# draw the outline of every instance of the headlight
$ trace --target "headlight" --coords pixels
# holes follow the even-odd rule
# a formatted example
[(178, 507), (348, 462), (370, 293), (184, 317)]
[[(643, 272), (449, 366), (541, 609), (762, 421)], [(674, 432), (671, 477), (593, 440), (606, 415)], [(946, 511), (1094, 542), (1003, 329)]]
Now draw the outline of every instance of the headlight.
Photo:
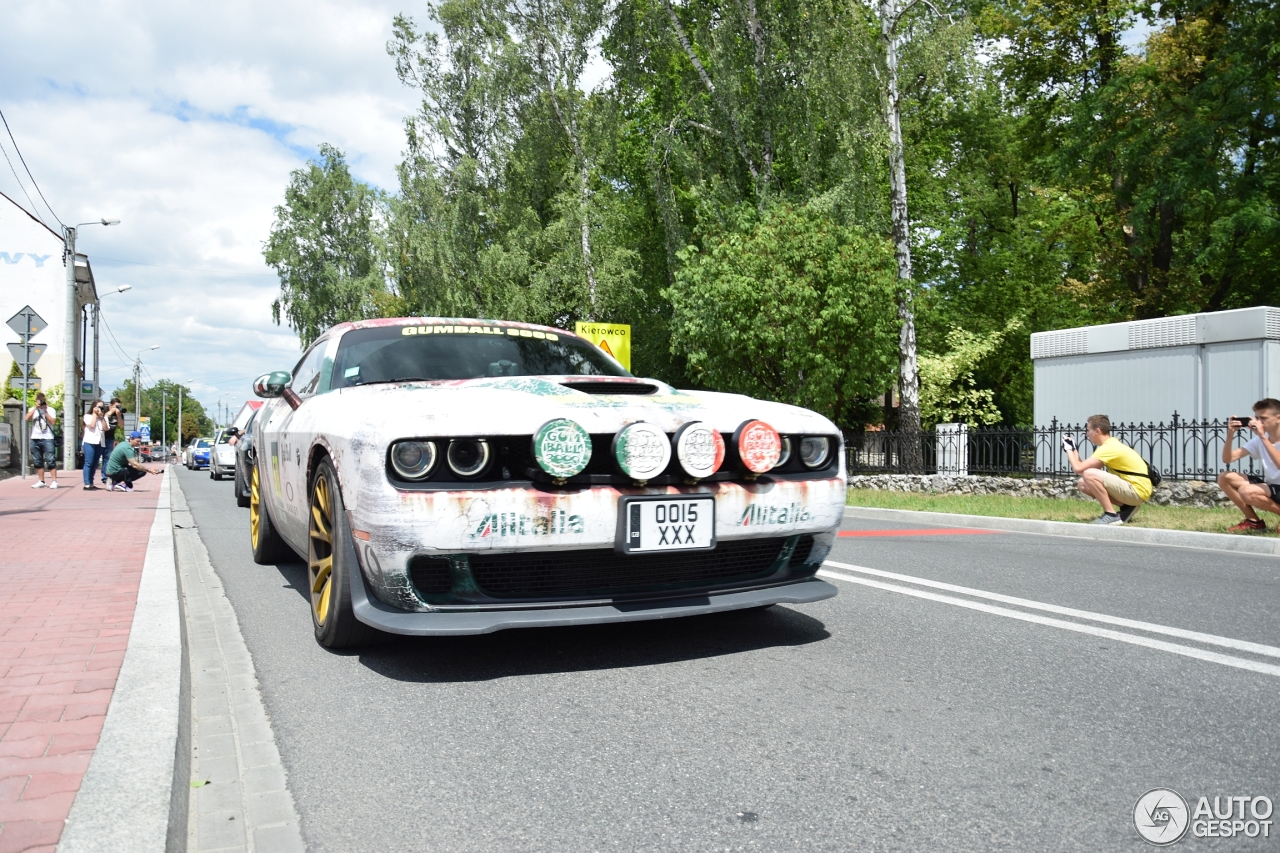
[(643, 422), (636, 422), (625, 427), (616, 434), (612, 449), (616, 462), (623, 473), (636, 480), (647, 481), (659, 475), (666, 469), (671, 457), (671, 445), (665, 433), (654, 425)]
[(770, 425), (760, 420), (750, 420), (743, 423), (734, 433), (734, 442), (743, 465), (750, 473), (763, 474), (778, 465), (782, 449), (782, 439), (778, 432)]
[(800, 442), (800, 456), (804, 465), (811, 469), (821, 468), (826, 465), (830, 457), (831, 449), (830, 439), (826, 437), (811, 437), (803, 437)]
[(548, 422), (538, 429), (533, 438), (533, 455), (539, 466), (550, 476), (563, 479), (577, 475), (588, 466), (592, 453), (592, 442), (585, 428), (572, 420), (560, 418)]
[(681, 467), (691, 477), (700, 479), (713, 475), (720, 467), (725, 457), (725, 447), (723, 438), (719, 432), (704, 422), (691, 422), (679, 427), (673, 438), (676, 455)]
[(781, 449), (778, 461), (775, 467), (780, 468), (786, 465), (789, 460), (792, 453), (792, 438), (785, 436), (781, 436)]
[(454, 474), (462, 478), (472, 478), (481, 474), (488, 466), (491, 454), (488, 443), (485, 439), (467, 438), (451, 440), (446, 456), (449, 467)]
[(408, 480), (416, 480), (425, 479), (435, 467), (438, 455), (436, 443), (429, 441), (402, 441), (394, 444), (391, 449), (391, 460), (392, 468), (398, 476)]

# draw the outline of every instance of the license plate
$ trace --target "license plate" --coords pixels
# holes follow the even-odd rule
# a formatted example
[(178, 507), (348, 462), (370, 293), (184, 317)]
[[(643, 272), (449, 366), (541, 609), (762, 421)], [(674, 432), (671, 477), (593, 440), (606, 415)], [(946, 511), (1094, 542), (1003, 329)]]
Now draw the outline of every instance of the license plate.
[(622, 553), (641, 553), (690, 550), (709, 550), (715, 547), (715, 502), (713, 497), (625, 497), (620, 500), (616, 550)]

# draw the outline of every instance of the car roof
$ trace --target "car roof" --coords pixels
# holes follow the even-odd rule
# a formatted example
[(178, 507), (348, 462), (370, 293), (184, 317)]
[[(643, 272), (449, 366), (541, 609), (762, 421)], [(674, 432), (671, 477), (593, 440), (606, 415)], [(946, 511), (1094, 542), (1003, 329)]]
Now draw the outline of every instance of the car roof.
[(323, 340), (342, 335), (351, 330), (371, 328), (422, 325), (467, 325), (527, 329), (574, 337), (579, 337), (575, 332), (561, 328), (515, 321), (468, 318), (428, 317), (401, 317), (399, 318), (378, 318), (341, 323), (332, 327), (316, 340)]

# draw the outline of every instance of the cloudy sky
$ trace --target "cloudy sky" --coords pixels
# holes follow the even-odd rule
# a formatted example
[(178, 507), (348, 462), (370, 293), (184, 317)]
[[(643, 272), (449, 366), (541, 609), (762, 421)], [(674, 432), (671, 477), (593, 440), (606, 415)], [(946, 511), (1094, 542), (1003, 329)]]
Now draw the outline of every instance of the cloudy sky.
[[(403, 141), (402, 121), (418, 104), (413, 92), (400, 86), (385, 47), (393, 15), (401, 11), (425, 22), (425, 3), (390, 0), (279, 0), (268, 4), (229, 0), (223, 3), (5, 0), (0, 7), (0, 107), (35, 178), (57, 217), (67, 224), (117, 216), (121, 226), (81, 228), (77, 248), (90, 256), (100, 294), (129, 283), (131, 292), (103, 297), (103, 317), (113, 333), (102, 344), (102, 386), (109, 391), (124, 381), (137, 351), (159, 343), (160, 349), (143, 355), (147, 375), (187, 383), (207, 408), (248, 397), (251, 378), (269, 370), (292, 366), (300, 350), (295, 334), (271, 322), (270, 306), (279, 284), (260, 253), (290, 173), (314, 156), (321, 142), (334, 143), (346, 153), (358, 178), (392, 190)], [(0, 160), (0, 191), (29, 208), (20, 180)], [(0, 138), (32, 198), (39, 202), (0, 127)], [(37, 212), (56, 229), (58, 224), (42, 205)]]

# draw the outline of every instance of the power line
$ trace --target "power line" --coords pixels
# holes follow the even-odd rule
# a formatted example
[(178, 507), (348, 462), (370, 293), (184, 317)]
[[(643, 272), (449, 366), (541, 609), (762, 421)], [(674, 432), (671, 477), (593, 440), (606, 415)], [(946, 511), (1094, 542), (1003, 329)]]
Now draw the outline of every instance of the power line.
[(0, 121), (3, 121), (5, 128), (26, 171), (46, 207), (59, 225), (65, 227), (45, 198), (29, 168), (26, 163), (7, 123), (7, 119), (4, 118), (2, 111), (0, 111)]
[(26, 189), (24, 184), (18, 175), (7, 153), (7, 149), (0, 143), (0, 151), (3, 151), (5, 158), (13, 173), (16, 181), (31, 205), (33, 213), (40, 221), (48, 227), (44, 221), (40, 216), (37, 208)]

